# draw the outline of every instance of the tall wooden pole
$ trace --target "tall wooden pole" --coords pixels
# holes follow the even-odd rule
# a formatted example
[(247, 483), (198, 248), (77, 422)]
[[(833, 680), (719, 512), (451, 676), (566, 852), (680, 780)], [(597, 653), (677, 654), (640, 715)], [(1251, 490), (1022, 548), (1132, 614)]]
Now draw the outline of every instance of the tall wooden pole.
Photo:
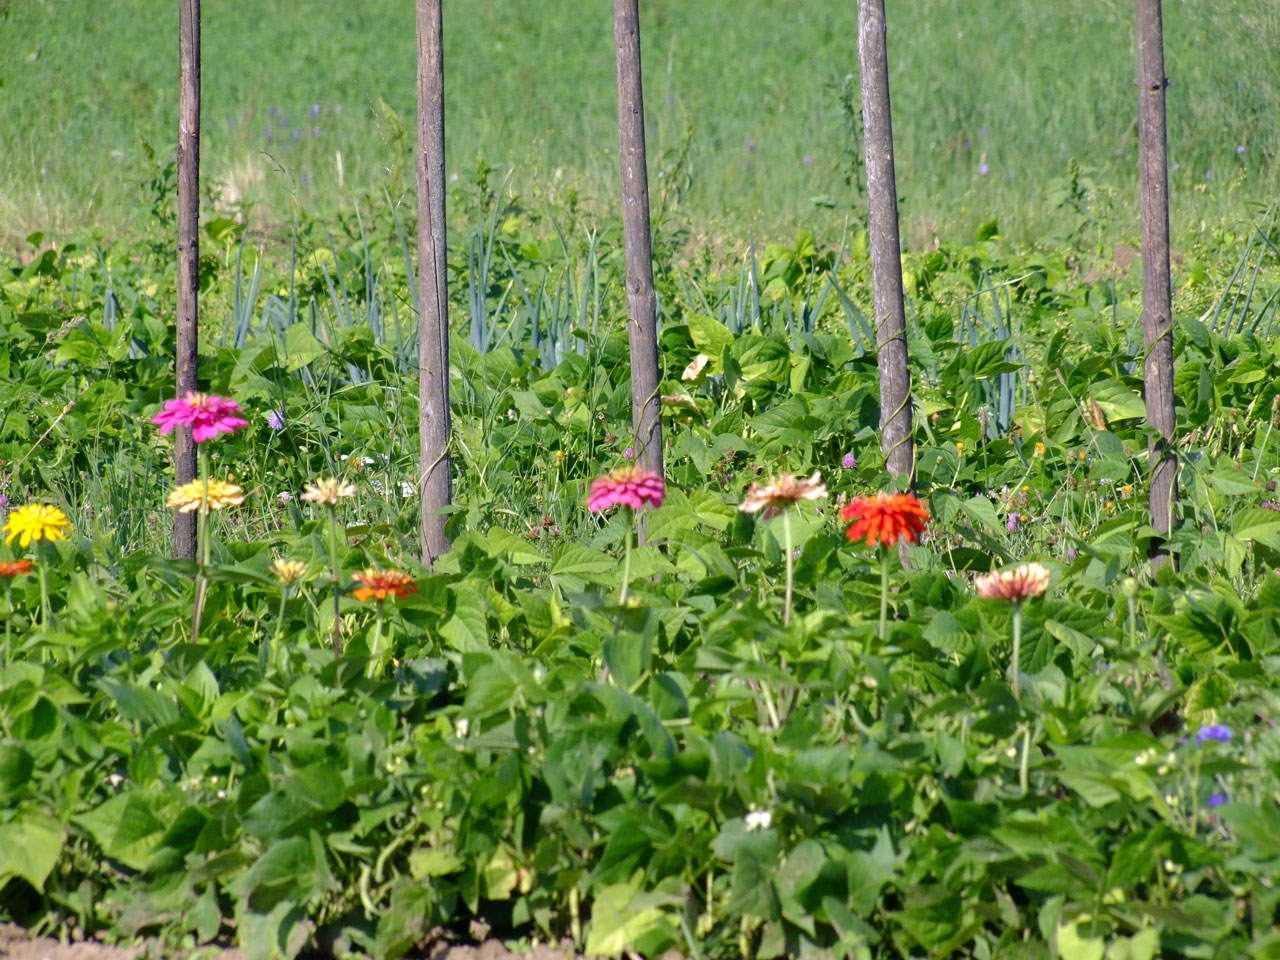
[(615, 42), (627, 300), (630, 353), (635, 463), (661, 475), (663, 466), (660, 382), (656, 328), (656, 301), (653, 278), (649, 196), (647, 174), (638, 0), (614, 0)]
[(907, 347), (893, 141), (883, 0), (859, 0), (859, 57), (869, 219), (869, 231), (881, 401), (881, 442), (889, 473), (914, 486), (914, 457), (911, 389)]
[(447, 517), (439, 512), (451, 503), (451, 466), (448, 446), (451, 427), (449, 399), (449, 339), (446, 264), (444, 82), (442, 40), (442, 0), (417, 0), (418, 128), (417, 188), (418, 194), (419, 323), (420, 531), (423, 562), (429, 565), (450, 547), (444, 531)]
[[(1143, 289), (1142, 320), (1146, 353), (1144, 394), (1149, 428), (1150, 507), (1154, 529), (1163, 536), (1171, 530), (1173, 505), (1177, 495), (1176, 419), (1174, 410), (1172, 324), (1165, 90), (1168, 82), (1164, 70), (1161, 0), (1136, 0), (1136, 30), (1138, 57), (1138, 123)], [(1161, 539), (1152, 544), (1151, 561), (1153, 573), (1170, 558)]]
[[(180, 60), (179, 123), (176, 166), (178, 185), (177, 233), (176, 394), (179, 398), (197, 389), (198, 334), (199, 244), (198, 238), (199, 202), (200, 65), (200, 0), (179, 0)], [(194, 480), (196, 473), (196, 447), (189, 427), (179, 426), (175, 432), (175, 465), (177, 483), (182, 484)], [(176, 512), (173, 529), (174, 553), (177, 558), (194, 559), (196, 550), (196, 513)]]

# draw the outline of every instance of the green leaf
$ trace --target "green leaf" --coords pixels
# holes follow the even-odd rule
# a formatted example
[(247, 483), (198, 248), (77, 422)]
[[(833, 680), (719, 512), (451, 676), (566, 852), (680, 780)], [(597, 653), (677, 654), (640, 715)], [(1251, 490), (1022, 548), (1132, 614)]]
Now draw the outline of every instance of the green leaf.
[(488, 627), (484, 600), (473, 588), (460, 584), (454, 584), (449, 588), (456, 598), (454, 612), (439, 628), (441, 636), (447, 640), (452, 648), (461, 652), (475, 652), (489, 649)]
[(1247, 508), (1235, 515), (1232, 525), (1232, 533), (1241, 541), (1259, 543), (1272, 549), (1280, 550), (1280, 513), (1260, 508)]
[(524, 565), (545, 563), (547, 558), (527, 541), (500, 527), (493, 527), (487, 532), (486, 537), (492, 554), (516, 565)]
[(65, 832), (61, 823), (44, 813), (34, 810), (21, 810), (13, 820), (0, 826), (0, 890), (4, 889), (5, 881), (11, 877), (21, 877), (39, 892), (43, 892), (44, 883), (56, 864), (63, 847)]
[(135, 790), (116, 795), (93, 810), (73, 818), (74, 822), (88, 830), (106, 856), (119, 861), (132, 869), (140, 870), (146, 867), (152, 851), (162, 836), (164, 825), (154, 814), (146, 796), (140, 791)]
[(699, 352), (710, 358), (706, 368), (707, 375), (715, 375), (722, 372), (722, 357), (725, 349), (733, 344), (735, 337), (727, 328), (713, 318), (700, 314), (690, 314), (688, 321), (690, 336)]
[(1115, 378), (1106, 378), (1092, 383), (1089, 389), (1089, 395), (1102, 411), (1108, 423), (1118, 420), (1145, 418), (1146, 408), (1142, 397), (1134, 390)]
[(580, 544), (567, 544), (556, 552), (551, 569), (552, 576), (563, 583), (567, 588), (581, 590), (584, 582), (603, 583), (611, 583), (620, 567), (618, 562), (602, 552)]
[(284, 340), (284, 356), (286, 368), (292, 373), (325, 356), (328, 352), (326, 348), (311, 332), (308, 325), (300, 322), (292, 325), (286, 330)]

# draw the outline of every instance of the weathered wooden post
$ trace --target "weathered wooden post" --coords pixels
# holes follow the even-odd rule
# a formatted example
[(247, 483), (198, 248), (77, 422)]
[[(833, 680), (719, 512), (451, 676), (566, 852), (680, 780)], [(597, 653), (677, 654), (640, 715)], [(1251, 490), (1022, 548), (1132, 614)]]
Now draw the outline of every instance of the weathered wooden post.
[(656, 301), (653, 278), (649, 195), (647, 177), (638, 0), (614, 0), (614, 17), (624, 237), (631, 374), (635, 463), (661, 475), (663, 464), (660, 382), (656, 328)]
[[(1143, 295), (1142, 320), (1146, 353), (1144, 395), (1150, 434), (1148, 449), (1150, 477), (1149, 500), (1153, 528), (1164, 537), (1171, 531), (1173, 507), (1177, 492), (1176, 416), (1174, 408), (1170, 255), (1165, 92), (1168, 83), (1164, 70), (1161, 0), (1136, 0), (1136, 31), (1138, 58), (1138, 141), (1141, 212)], [(1170, 558), (1161, 538), (1153, 543), (1150, 556), (1153, 573)]]
[(445, 534), (446, 516), (439, 511), (451, 504), (451, 466), (448, 446), (451, 426), (449, 399), (449, 336), (446, 269), (445, 165), (444, 91), (441, 0), (416, 0), (418, 54), (418, 152), (416, 170), (418, 201), (419, 325), (420, 532), (423, 563), (429, 565), (450, 547)]
[[(176, 340), (175, 361), (176, 396), (181, 397), (198, 388), (199, 197), (200, 85), (200, 0), (179, 0), (179, 51), (180, 59), (179, 124), (176, 165), (178, 193), (177, 226)], [(176, 479), (179, 485), (193, 481), (196, 475), (196, 448), (190, 426), (177, 426), (175, 433), (175, 461)], [(176, 558), (196, 559), (196, 512), (175, 512), (173, 531), (174, 553)]]
[(880, 387), (882, 448), (890, 474), (914, 486), (914, 455), (911, 388), (906, 335), (897, 199), (883, 0), (859, 0), (859, 56), (869, 219), (869, 230)]

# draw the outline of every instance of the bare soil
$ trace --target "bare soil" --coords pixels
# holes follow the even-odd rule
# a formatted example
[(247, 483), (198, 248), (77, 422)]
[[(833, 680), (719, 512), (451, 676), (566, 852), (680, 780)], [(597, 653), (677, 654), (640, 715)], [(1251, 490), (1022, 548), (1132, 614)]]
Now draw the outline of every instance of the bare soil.
[[(0, 960), (168, 960), (179, 955), (167, 950), (156, 941), (145, 941), (135, 946), (124, 947), (107, 945), (94, 940), (66, 943), (47, 937), (33, 937), (17, 926), (0, 923)], [(490, 939), (474, 944), (461, 944), (438, 940), (410, 957), (419, 960), (543, 960), (583, 960), (572, 951), (540, 945), (525, 953), (512, 952), (501, 940)], [(223, 949), (204, 947), (188, 953), (189, 960), (245, 960), (241, 949)]]

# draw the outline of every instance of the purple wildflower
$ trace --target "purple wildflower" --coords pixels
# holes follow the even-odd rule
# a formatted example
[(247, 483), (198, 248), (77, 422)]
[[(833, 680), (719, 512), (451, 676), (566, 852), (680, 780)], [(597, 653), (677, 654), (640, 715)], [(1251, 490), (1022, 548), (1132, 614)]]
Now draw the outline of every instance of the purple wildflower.
[(856, 467), (857, 463), (855, 456), (852, 452), (847, 452), (842, 459), (842, 466), (846, 469), (852, 469)]
[(1011, 533), (1016, 532), (1019, 528), (1019, 519), (1017, 515), (1010, 515), (1006, 523), (1006, 530)]
[(1238, 145), (1236, 150), (1237, 155), (1243, 155), (1246, 151), (1246, 147), (1243, 145)]
[(978, 167), (978, 173), (983, 176), (987, 176), (990, 171), (989, 165), (985, 162), (981, 162)]
[(282, 412), (275, 410), (271, 410), (267, 415), (266, 420), (269, 428), (275, 431), (279, 431), (283, 429), (285, 425), (285, 421)]
[(756, 145), (756, 140), (749, 138), (745, 142), (745, 149), (749, 152), (755, 149)]
[(1227, 795), (1221, 792), (1213, 792), (1208, 799), (1206, 805), (1207, 809), (1213, 809), (1228, 802), (1229, 799)]
[(312, 117), (318, 117), (321, 111), (320, 104), (312, 104), (310, 111)]
[(1227, 742), (1232, 739), (1232, 732), (1230, 728), (1222, 724), (1200, 726), (1195, 738), (1197, 745), (1202, 746), (1208, 741)]
[(804, 164), (811, 165), (815, 162), (813, 156), (809, 154), (805, 154), (802, 159)]
[(292, 498), (291, 494), (287, 491), (283, 491), (279, 493), (278, 498), (282, 503), (286, 503), (291, 502)]
[(1077, 551), (1073, 548), (1069, 547), (1065, 550), (1066, 556), (1069, 561), (1074, 561), (1077, 555)]
[(634, 452), (632, 447), (628, 446), (624, 451), (624, 457), (628, 460), (632, 460), (634, 457)]

